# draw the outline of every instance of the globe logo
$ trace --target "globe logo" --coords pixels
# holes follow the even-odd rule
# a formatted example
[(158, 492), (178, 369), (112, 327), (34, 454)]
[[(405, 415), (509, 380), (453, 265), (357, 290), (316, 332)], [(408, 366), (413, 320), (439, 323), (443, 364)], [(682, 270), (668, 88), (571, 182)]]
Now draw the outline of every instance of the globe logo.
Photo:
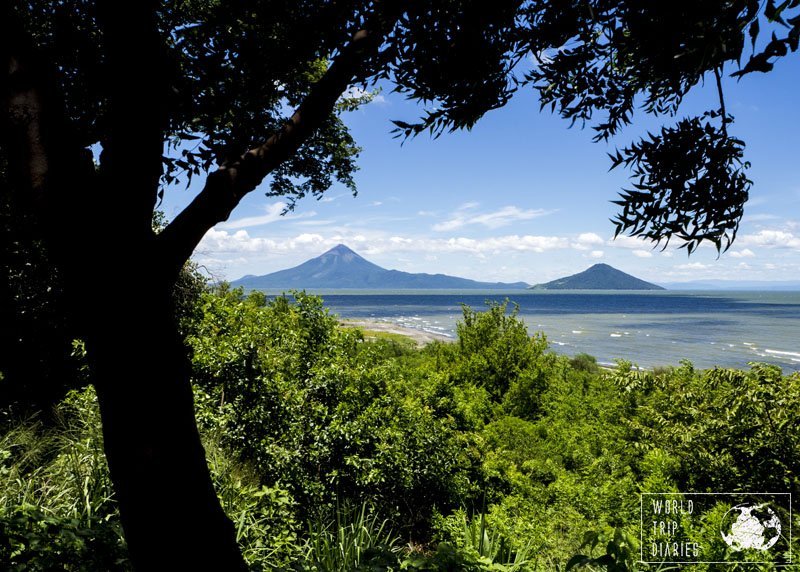
[(734, 551), (741, 551), (747, 549), (752, 549), (764, 551), (772, 547), (780, 537), (781, 531), (781, 524), (780, 520), (773, 510), (765, 503), (756, 505), (748, 504), (740, 504), (727, 511), (722, 520), (721, 533), (723, 539)]

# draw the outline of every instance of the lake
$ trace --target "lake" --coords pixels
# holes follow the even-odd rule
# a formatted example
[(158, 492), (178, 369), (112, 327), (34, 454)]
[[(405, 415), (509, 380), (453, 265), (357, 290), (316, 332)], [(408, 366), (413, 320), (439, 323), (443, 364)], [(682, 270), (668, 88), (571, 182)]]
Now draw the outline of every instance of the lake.
[(455, 324), (461, 317), (461, 303), (476, 309), (484, 308), (487, 301), (502, 301), (507, 298), (519, 306), (519, 314), (530, 330), (544, 332), (556, 352), (571, 355), (582, 352), (595, 356), (601, 363), (610, 364), (619, 358), (627, 359), (642, 367), (677, 365), (680, 360), (687, 359), (700, 369), (716, 366), (746, 368), (749, 361), (760, 361), (780, 365), (785, 372), (800, 371), (800, 292), (620, 291), (548, 291), (508, 290), (483, 292), (467, 291), (395, 291), (336, 290), (318, 292), (332, 312), (342, 317), (379, 320), (455, 337)]

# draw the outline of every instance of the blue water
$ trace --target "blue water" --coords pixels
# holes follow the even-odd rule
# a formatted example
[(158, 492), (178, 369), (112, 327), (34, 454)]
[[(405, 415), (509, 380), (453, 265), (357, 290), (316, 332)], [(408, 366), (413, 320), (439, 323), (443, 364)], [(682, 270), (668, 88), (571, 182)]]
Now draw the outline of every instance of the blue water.
[(472, 291), (320, 291), (326, 306), (341, 317), (380, 320), (454, 337), (456, 323), (462, 316), (461, 303), (481, 310), (487, 301), (502, 301), (506, 298), (519, 305), (519, 314), (531, 332), (543, 331), (555, 351), (569, 355), (585, 352), (595, 356), (602, 363), (612, 363), (619, 358), (627, 359), (642, 367), (677, 364), (686, 358), (699, 368), (718, 366), (743, 368), (753, 360), (781, 365), (785, 372), (800, 371), (800, 292), (712, 292), (658, 291), (654, 292), (494, 291), (476, 293)]

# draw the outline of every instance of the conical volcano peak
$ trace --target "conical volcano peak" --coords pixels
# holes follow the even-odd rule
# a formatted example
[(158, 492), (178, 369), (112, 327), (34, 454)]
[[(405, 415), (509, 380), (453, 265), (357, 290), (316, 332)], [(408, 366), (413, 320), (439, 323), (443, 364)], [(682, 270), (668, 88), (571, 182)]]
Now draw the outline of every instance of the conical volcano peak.
[(535, 285), (533, 289), (550, 290), (563, 290), (567, 289), (584, 290), (663, 290), (662, 287), (642, 280), (614, 268), (608, 264), (598, 263), (579, 273), (542, 284)]
[(356, 254), (354, 251), (344, 244), (340, 243), (327, 251), (323, 254)]
[(321, 262), (334, 261), (341, 263), (363, 262), (371, 264), (358, 254), (347, 246), (343, 244), (339, 244), (325, 252), (316, 258)]
[(261, 276), (248, 276), (233, 282), (236, 286), (240, 285), (249, 288), (269, 289), (274, 288), (338, 288), (383, 289), (437, 289), (441, 288), (454, 289), (523, 289), (530, 286), (524, 282), (510, 283), (496, 283), (482, 282), (440, 274), (416, 274), (383, 268), (365, 259), (344, 244), (338, 244), (322, 254), (295, 267)]

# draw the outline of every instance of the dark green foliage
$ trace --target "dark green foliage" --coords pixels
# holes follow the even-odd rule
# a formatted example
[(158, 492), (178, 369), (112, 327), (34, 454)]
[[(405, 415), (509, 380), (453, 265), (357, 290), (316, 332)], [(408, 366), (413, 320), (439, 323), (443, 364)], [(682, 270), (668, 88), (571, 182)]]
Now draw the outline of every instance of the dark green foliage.
[[(617, 528), (609, 539), (595, 532), (587, 532), (580, 548), (589, 548), (590, 554), (586, 555), (582, 554), (576, 555), (567, 563), (566, 571), (576, 568), (587, 567), (591, 569), (595, 567), (601, 567), (610, 572), (631, 572), (636, 569), (636, 557), (635, 540)], [(595, 557), (590, 556), (592, 552), (599, 546), (605, 548), (605, 552)]]
[(291, 491), (303, 516), (334, 506), (337, 499), (371, 500), (405, 530), (424, 529), (434, 507), (454, 507), (474, 493), (468, 477), (477, 462), (466, 448), (471, 440), (455, 432), (452, 420), (435, 414), (396, 376), (397, 372), (386, 363), (382, 346), (364, 350), (359, 331), (337, 328), (335, 319), (323, 309), (319, 298), (295, 292), (293, 304), (287, 297), (278, 297), (264, 307), (240, 300), (241, 291), (233, 290), (222, 296), (205, 296), (204, 317), (191, 340), (198, 383), (220, 406), (225, 442), (253, 465), (263, 483), (281, 483)]
[[(300, 292), (270, 300), (223, 285), (202, 295), (190, 342), (194, 351), (195, 405), (214, 482), (220, 501), (235, 525), (244, 556), (254, 570), (290, 569), (299, 571), (398, 570), (509, 572), (586, 567), (630, 571), (638, 554), (639, 493), (657, 491), (738, 491), (759, 488), (798, 494), (800, 375), (783, 376), (777, 368), (756, 363), (747, 371), (717, 369), (697, 372), (689, 363), (647, 372), (622, 361), (615, 370), (600, 370), (594, 358), (583, 353), (571, 358), (550, 354), (542, 336), (531, 337), (507, 304), (490, 305), (484, 313), (465, 308), (459, 343), (431, 345), (420, 350), (385, 339), (366, 342), (358, 329), (340, 328), (318, 298)], [(72, 394), (58, 406), (56, 426), (17, 420), (6, 411), (0, 436), (0, 566), (14, 570), (128, 570), (129, 566), (101, 446), (97, 409), (93, 390)], [(722, 518), (716, 508), (706, 514), (710, 523)], [(726, 545), (711, 544), (725, 558)]]
[(54, 516), (31, 505), (22, 505), (0, 515), (0, 562), (5, 570), (17, 572), (61, 570), (68, 571), (123, 571), (132, 570), (127, 558), (119, 524), (115, 522), (111, 527), (108, 522), (95, 518), (84, 526), (78, 520)]
[(798, 491), (798, 462), (800, 447), (794, 428), (800, 425), (800, 378), (797, 374), (782, 376), (779, 367), (754, 363), (749, 371), (719, 369), (697, 372), (686, 362), (682, 367), (660, 376), (621, 370), (614, 375), (639, 413), (629, 421), (641, 449), (651, 452), (661, 450), (673, 457), (684, 460), (668, 475), (681, 490), (707, 491), (734, 491), (761, 490), (793, 492)]
[[(487, 312), (479, 312), (463, 306), (463, 322), (457, 325), (458, 343), (458, 350), (452, 365), (453, 377), (461, 383), (469, 383), (484, 387), (494, 399), (499, 400), (505, 395), (509, 388), (520, 382), (523, 373), (536, 366), (543, 355), (547, 345), (543, 336), (531, 338), (521, 320), (517, 320), (518, 308), (514, 308), (511, 313), (507, 314), (508, 301), (502, 304), (490, 303)], [(539, 386), (535, 379), (535, 375), (526, 374), (528, 379), (522, 382), (527, 388)]]
[(77, 386), (75, 363), (70, 359), (71, 341), (69, 323), (60, 274), (54, 269), (42, 240), (41, 231), (30, 211), (30, 206), (13, 200), (9, 192), (2, 159), (0, 159), (0, 345), (0, 406), (16, 402), (28, 404), (32, 408), (47, 409), (64, 396), (69, 389)]
[(600, 370), (595, 357), (585, 353), (578, 353), (570, 359), (570, 364), (571, 368), (580, 371), (585, 371), (591, 373), (596, 373)]

